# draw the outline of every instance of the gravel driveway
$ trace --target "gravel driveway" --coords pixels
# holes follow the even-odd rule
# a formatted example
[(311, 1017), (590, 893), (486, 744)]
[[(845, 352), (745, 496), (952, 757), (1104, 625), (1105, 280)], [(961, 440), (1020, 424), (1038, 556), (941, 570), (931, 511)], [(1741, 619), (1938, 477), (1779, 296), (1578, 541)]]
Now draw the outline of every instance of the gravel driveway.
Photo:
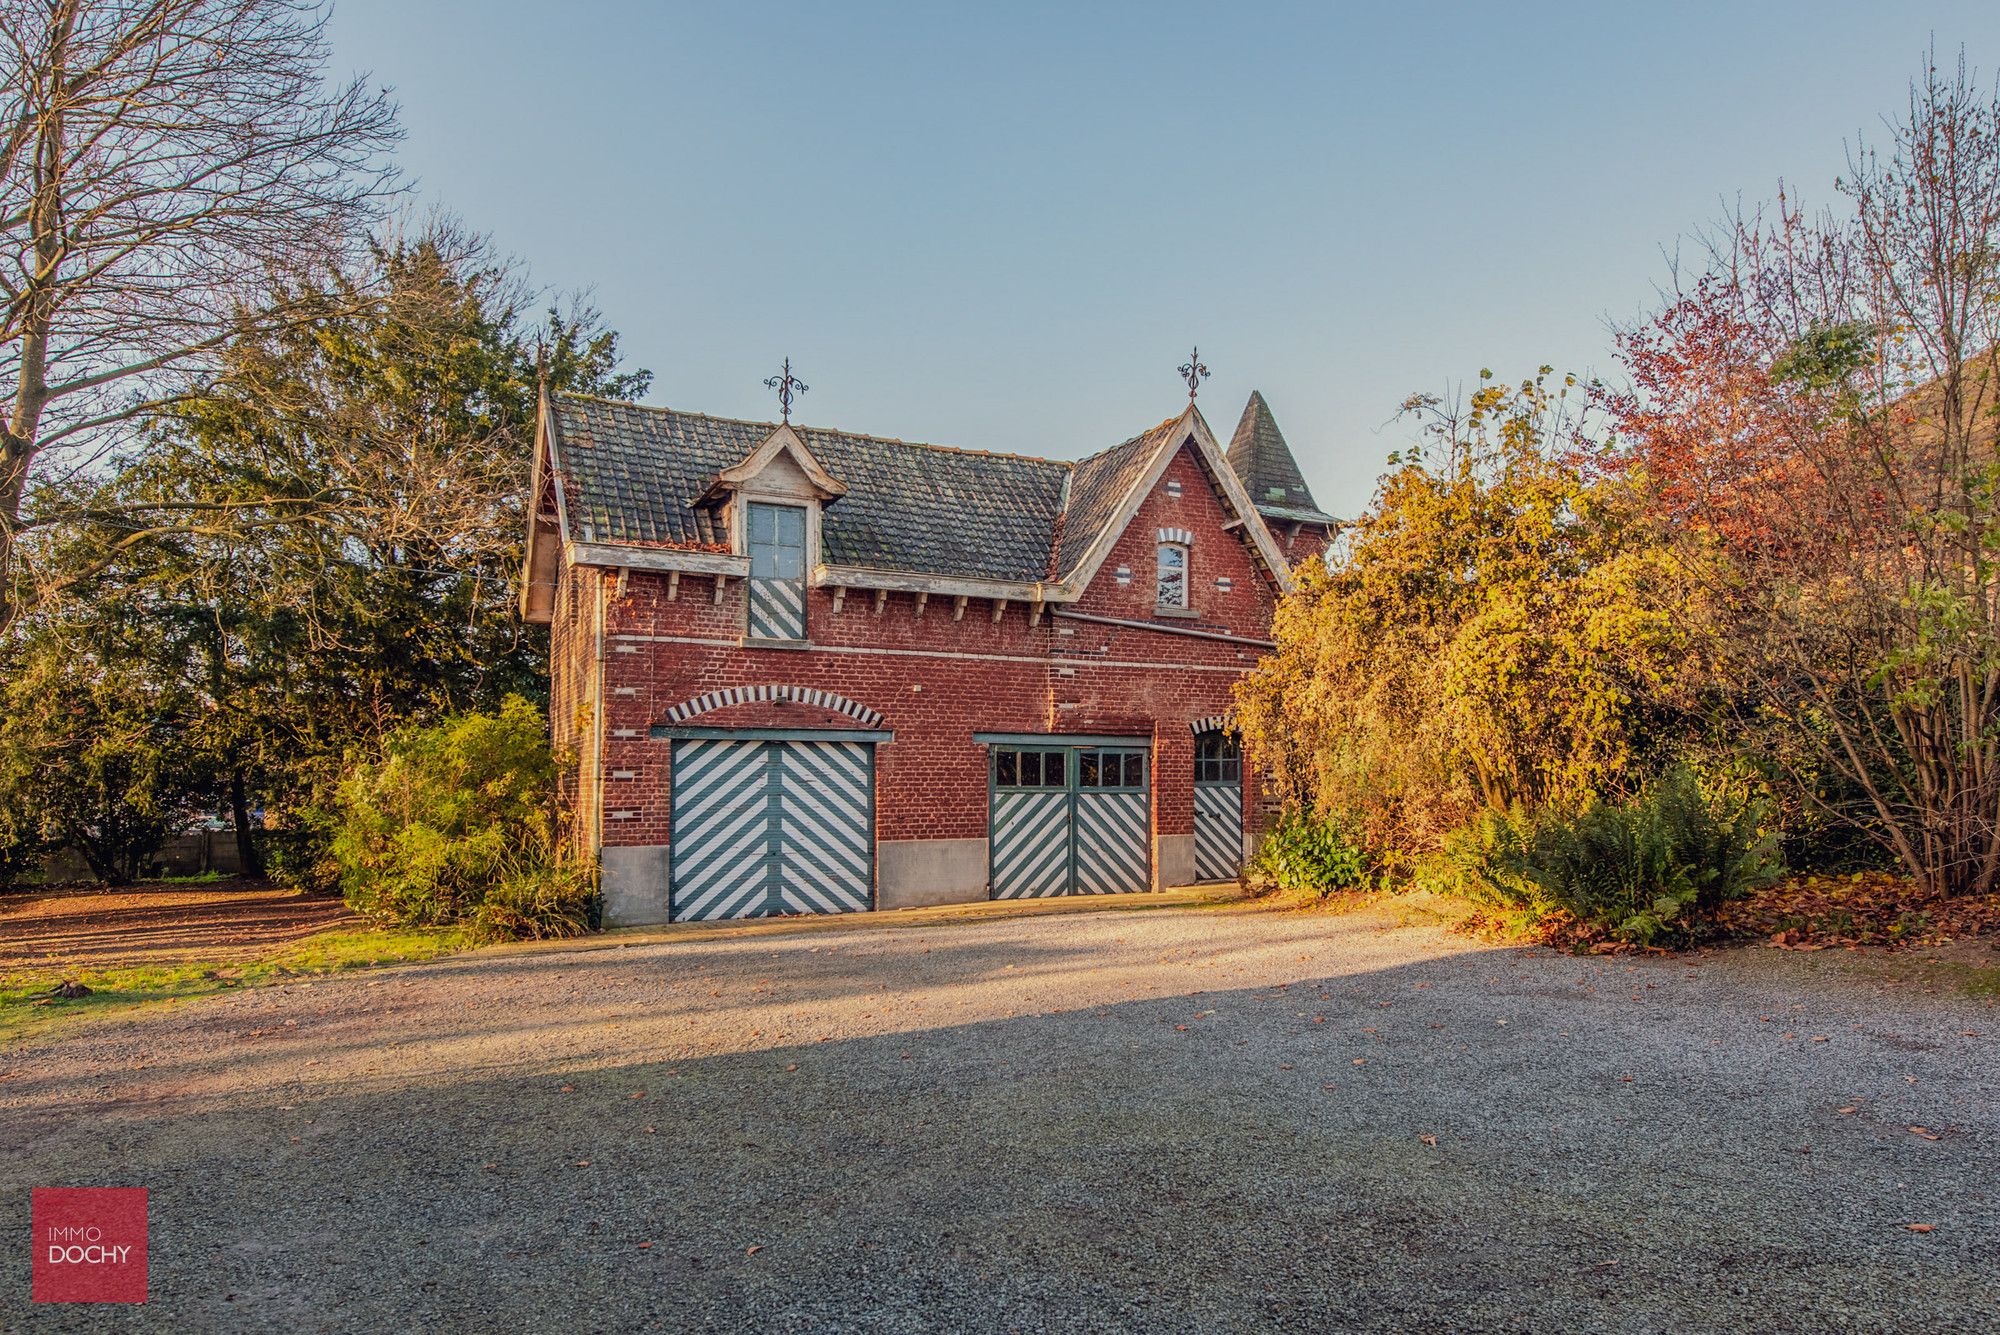
[[(642, 945), (493, 953), (205, 1000), (0, 1054), (5, 1233), (20, 1249), (0, 1270), (0, 1325), (9, 1330), (1256, 1330), (1990, 1331), (2000, 1326), (2000, 1014), (1990, 1005), (1853, 973), (1843, 958), (1751, 949), (1682, 959), (1591, 959), (1491, 948), (1374, 918), (1134, 905), (1120, 911), (911, 926), (883, 918), (812, 929), (713, 932)], [(143, 1308), (28, 1307), (25, 1212), (30, 1185), (120, 1185), (151, 1188), (151, 1302)]]

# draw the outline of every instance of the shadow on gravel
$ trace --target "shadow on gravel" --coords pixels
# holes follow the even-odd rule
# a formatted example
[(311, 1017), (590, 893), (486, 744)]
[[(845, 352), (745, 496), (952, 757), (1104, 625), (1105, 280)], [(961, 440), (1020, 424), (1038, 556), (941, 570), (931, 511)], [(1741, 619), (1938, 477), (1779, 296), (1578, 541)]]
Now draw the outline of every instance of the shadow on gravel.
[[(152, 1188), (152, 1303), (119, 1314), (121, 1328), (290, 1331), (411, 1329), (1108, 1330), (1977, 1330), (1996, 1318), (1995, 1070), (1990, 1049), (1951, 1035), (1950, 1017), (1901, 1016), (1941, 1050), (1914, 1054), (1863, 1036), (1835, 1006), (1813, 1016), (1828, 1042), (1792, 1041), (1694, 970), (1491, 952), (1342, 975), (1321, 956), (1284, 969), (1265, 943), (1217, 956), (1218, 988), (959, 1024), (915, 1016), (897, 1033), (676, 1057), (653, 1032), (593, 1048), (604, 1069), (563, 1071), (532, 1049), (541, 1028), (504, 1008), (432, 1017), (434, 1026), (520, 1041), (520, 1071), (442, 1068), (366, 1092), (302, 1095), (274, 1068), (258, 1106), (98, 1118), (74, 1108), (11, 1159), (4, 1200), (15, 1218), (31, 1185), (120, 1182)], [(980, 988), (1011, 966), (1104, 988), (1131, 962), (1089, 963), (1079, 951), (940, 939), (921, 963), (925, 988)], [(756, 986), (752, 962), (768, 941), (633, 958), (608, 951), (541, 963), (535, 986), (618, 995), (622, 978), (650, 968)], [(786, 1006), (870, 994), (909, 961), (839, 944), (829, 977), (787, 979)], [(36, 1328), (97, 1330), (102, 1313), (43, 1308)], [(457, 960), (423, 969), (406, 992), (417, 1015), (426, 990), (474, 963)], [(26, 1265), (0, 1272), (0, 1311), (24, 1311)], [(1920, 1118), (1944, 1136), (1927, 1142), (1904, 1128)]]

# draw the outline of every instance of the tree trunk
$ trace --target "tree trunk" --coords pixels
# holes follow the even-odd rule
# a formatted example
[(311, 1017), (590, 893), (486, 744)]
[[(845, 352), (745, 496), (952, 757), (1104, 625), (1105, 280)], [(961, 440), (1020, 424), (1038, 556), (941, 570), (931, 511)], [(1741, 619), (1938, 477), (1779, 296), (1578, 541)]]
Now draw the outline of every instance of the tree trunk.
[(241, 875), (261, 877), (264, 873), (264, 867), (252, 833), (245, 780), (241, 769), (236, 769), (231, 772), (229, 792), (236, 846)]
[(21, 502), (23, 498), (32, 446), (30, 441), (16, 439), (11, 432), (0, 433), (0, 634), (4, 634), (15, 618), (17, 601), (14, 597), (14, 548)]

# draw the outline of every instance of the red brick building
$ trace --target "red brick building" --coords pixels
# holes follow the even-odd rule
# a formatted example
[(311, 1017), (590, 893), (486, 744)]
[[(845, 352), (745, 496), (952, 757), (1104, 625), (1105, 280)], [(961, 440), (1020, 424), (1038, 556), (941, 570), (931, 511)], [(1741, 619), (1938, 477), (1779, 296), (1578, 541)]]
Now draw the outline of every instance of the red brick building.
[(1261, 395), (1254, 394), (1226, 454), (1195, 407), (1104, 452), (1073, 462), (945, 448), (794, 425), (745, 422), (560, 394), (540, 410), (523, 614), (552, 626), (552, 733), (568, 769), (577, 841), (600, 859), (607, 925), (787, 912), (826, 912), (1031, 895), (1127, 891), (1235, 876), (1249, 842), (1250, 780), (1222, 723), (1232, 681), (1267, 649), (1271, 612), (1295, 562), (1322, 550), (1336, 522), (1315, 505)]

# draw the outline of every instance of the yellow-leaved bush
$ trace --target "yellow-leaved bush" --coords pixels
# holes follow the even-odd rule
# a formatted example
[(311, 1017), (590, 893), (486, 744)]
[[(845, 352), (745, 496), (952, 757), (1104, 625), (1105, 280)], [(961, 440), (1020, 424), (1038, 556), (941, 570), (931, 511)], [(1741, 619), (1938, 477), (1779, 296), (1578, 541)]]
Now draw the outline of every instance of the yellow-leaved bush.
[(532, 937), (572, 935), (587, 929), (595, 886), (590, 867), (560, 856), (555, 799), (556, 768), (541, 711), (520, 696), (509, 696), (497, 712), (451, 715), (433, 724), (407, 726), (390, 735), (378, 757), (352, 760), (342, 776), (328, 820), (344, 898), (358, 911), (401, 925), (467, 923), (495, 936)]
[(1596, 797), (1629, 793), (1698, 727), (1708, 641), (1684, 561), (1650, 541), (1636, 510), (1632, 481), (1596, 468), (1596, 447), (1588, 445), (1545, 371), (1517, 387), (1482, 386), (1467, 412), (1449, 411), (1433, 399), (1413, 400), (1410, 409), (1425, 420), (1428, 447), (1392, 461), (1374, 503), (1323, 562), (1309, 563), (1276, 613), (1273, 653), (1238, 685), (1234, 711), (1246, 745), (1286, 806), (1338, 817), (1360, 835), (1372, 860), (1393, 875), (1408, 872), (1484, 811), (1581, 808)]

